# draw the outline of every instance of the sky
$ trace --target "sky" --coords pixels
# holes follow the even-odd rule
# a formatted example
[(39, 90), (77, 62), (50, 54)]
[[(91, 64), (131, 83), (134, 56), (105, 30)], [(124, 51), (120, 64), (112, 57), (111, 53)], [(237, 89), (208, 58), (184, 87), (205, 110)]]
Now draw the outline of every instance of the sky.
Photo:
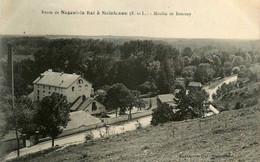
[[(5, 35), (23, 35), (27, 36), (34, 35), (70, 35), (93, 36), (138, 36), (149, 37), (172, 38), (196, 38), (231, 39), (260, 39), (260, 0), (168, 0), (78, 0), (21, 0), (0, 0), (0, 34)], [(96, 11), (117, 11), (129, 12), (134, 11), (135, 14), (142, 11), (145, 13), (163, 12), (168, 13), (170, 12), (191, 13), (191, 16), (153, 16), (155, 15), (142, 16), (134, 15), (134, 16), (82, 15), (41, 14), (43, 10), (46, 11)]]

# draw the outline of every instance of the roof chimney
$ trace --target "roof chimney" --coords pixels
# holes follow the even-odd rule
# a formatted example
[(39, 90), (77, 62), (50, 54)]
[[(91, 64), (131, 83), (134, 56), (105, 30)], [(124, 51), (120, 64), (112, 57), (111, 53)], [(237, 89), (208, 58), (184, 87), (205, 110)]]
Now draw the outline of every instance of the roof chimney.
[(62, 71), (60, 75), (63, 75), (64, 72)]
[(76, 73), (73, 73), (73, 75), (76, 75)]
[(40, 79), (44, 77), (44, 74), (41, 74), (40, 77)]
[(48, 72), (52, 72), (52, 69), (48, 69)]

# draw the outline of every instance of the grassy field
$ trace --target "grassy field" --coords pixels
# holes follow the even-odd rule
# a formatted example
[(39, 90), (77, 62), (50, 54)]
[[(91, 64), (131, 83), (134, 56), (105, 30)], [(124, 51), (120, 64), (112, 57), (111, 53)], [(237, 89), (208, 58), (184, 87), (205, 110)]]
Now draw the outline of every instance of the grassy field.
[[(216, 116), (212, 116), (202, 119), (197, 119), (178, 122), (171, 122), (153, 127), (152, 126), (138, 130), (118, 135), (113, 136), (109, 138), (86, 142), (84, 144), (69, 146), (65, 148), (35, 155), (29, 155), (25, 157), (12, 160), (15, 161), (49, 161), (47, 162), (56, 161), (148, 161), (146, 162), (155, 161), (235, 161), (258, 161), (260, 158), (260, 109), (258, 104), (258, 107), (227, 111), (223, 112)], [(174, 137), (172, 131), (174, 129)]]

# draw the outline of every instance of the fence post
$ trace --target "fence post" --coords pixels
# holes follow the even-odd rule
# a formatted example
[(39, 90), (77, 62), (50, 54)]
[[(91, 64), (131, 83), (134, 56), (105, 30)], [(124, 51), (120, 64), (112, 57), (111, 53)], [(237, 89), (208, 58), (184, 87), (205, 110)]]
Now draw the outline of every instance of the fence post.
[(35, 134), (35, 144), (38, 144), (39, 142), (39, 131), (36, 131)]
[(26, 134), (22, 134), (22, 138), (23, 146), (26, 147)]

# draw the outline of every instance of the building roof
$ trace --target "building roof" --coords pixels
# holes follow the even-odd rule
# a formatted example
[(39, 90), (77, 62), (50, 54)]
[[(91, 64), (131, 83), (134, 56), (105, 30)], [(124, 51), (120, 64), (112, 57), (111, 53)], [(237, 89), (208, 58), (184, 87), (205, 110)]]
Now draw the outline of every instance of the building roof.
[(194, 87), (201, 87), (202, 86), (200, 82), (191, 82), (190, 81), (189, 86)]
[[(38, 84), (52, 86), (56, 87), (67, 88), (72, 84), (79, 78), (82, 76), (75, 74), (60, 73), (58, 72), (53, 72), (52, 70), (48, 70), (41, 74), (41, 76), (36, 79), (33, 83), (36, 84)], [(84, 77), (83, 79), (85, 80)]]
[[(16, 135), (14, 130), (9, 131), (7, 134), (5, 134), (0, 140), (1, 142), (6, 141), (12, 140), (16, 139)], [(21, 134), (19, 131), (18, 133), (19, 137)]]
[(174, 102), (174, 100), (175, 96), (172, 94), (165, 94), (161, 95), (158, 95), (158, 99), (163, 103)]
[(105, 106), (94, 98), (90, 97), (89, 97), (87, 98), (86, 99), (86, 100), (82, 102), (82, 104), (76, 109), (79, 110), (84, 110), (85, 111), (88, 107), (88, 106), (94, 102), (100, 103), (99, 104), (104, 106), (105, 108)]
[(86, 99), (78, 109), (79, 110), (85, 110), (91, 103), (92, 105), (92, 103), (95, 99), (91, 97), (90, 97), (86, 98)]
[(84, 111), (74, 111), (76, 112), (71, 112), (70, 115), (70, 119), (71, 119), (68, 123), (66, 128), (64, 129), (67, 130), (68, 130), (81, 127), (81, 126), (85, 126), (93, 124), (96, 124), (101, 122), (101, 120), (95, 117), (94, 117), (88, 113)]

